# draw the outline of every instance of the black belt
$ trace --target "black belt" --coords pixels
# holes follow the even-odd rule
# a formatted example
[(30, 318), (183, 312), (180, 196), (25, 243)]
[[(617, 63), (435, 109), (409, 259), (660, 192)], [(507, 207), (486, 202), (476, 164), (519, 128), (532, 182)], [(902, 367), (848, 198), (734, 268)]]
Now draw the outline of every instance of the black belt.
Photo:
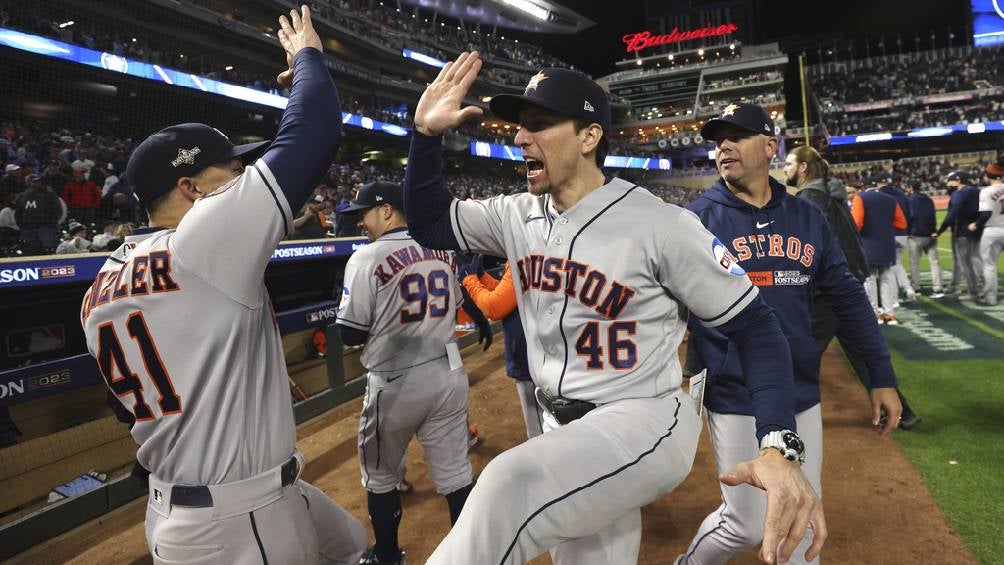
[[(213, 507), (213, 501), (209, 486), (197, 486), (175, 485), (171, 491), (171, 504), (179, 506), (200, 508)], [(295, 457), (284, 463), (281, 469), (281, 483), (283, 487), (287, 486), (293, 483), (296, 479), (298, 471), (298, 461)]]
[(578, 419), (598, 406), (594, 403), (561, 397), (557, 398), (553, 398), (548, 395), (538, 388), (538, 394), (536, 395), (544, 407), (559, 423), (563, 425)]

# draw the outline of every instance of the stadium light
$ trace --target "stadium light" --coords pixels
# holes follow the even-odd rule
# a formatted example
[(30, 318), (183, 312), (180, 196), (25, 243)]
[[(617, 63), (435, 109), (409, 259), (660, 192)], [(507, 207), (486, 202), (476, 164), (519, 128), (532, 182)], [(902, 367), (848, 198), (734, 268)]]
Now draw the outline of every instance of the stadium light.
[(698, 50), (698, 55), (702, 57), (704, 56), (704, 50), (703, 48)]
[(730, 49), (731, 50), (735, 50), (735, 45), (734, 43), (729, 45)]
[(226, 71), (230, 71), (233, 70), (234, 67), (231, 65), (227, 65), (225, 68)]
[(58, 25), (59, 28), (62, 29), (74, 25), (75, 21), (70, 20), (70, 21), (65, 22)]
[(540, 20), (545, 21), (548, 19), (549, 13), (547, 9), (537, 5), (527, 0), (499, 0), (504, 4), (522, 11)]

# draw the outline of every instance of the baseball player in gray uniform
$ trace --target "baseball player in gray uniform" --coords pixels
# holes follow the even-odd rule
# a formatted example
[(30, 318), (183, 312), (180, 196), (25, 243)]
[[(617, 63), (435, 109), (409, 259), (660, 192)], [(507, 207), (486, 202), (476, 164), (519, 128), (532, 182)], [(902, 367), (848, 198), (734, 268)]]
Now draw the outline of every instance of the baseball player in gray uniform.
[[(483, 112), (477, 107), (459, 107), (482, 64), (477, 54), (462, 53), (427, 87), (418, 105), (406, 179), (405, 206), (412, 236), (427, 247), (505, 256), (511, 264), (518, 305), (527, 340), (530, 371), (545, 414), (545, 433), (495, 457), (481, 474), (456, 525), (427, 562), (433, 564), (522, 563), (550, 549), (555, 564), (627, 564), (637, 562), (641, 533), (640, 507), (669, 492), (690, 473), (700, 431), (699, 403), (681, 391), (681, 371), (677, 351), (690, 315), (736, 338), (756, 404), (758, 436), (794, 428), (792, 363), (777, 320), (733, 258), (693, 214), (662, 201), (644, 189), (621, 180), (605, 178), (601, 169), (611, 125), (609, 104), (602, 89), (584, 74), (550, 67), (532, 76), (523, 95), (499, 95), (490, 102), (494, 114), (521, 125), (515, 139), (526, 161), (529, 192), (481, 201), (458, 201), (449, 196), (442, 173), (441, 133)], [(799, 540), (810, 523), (817, 532), (826, 530), (821, 504), (798, 467), (770, 445), (761, 455), (722, 476), (729, 485), (749, 482), (771, 493), (762, 557), (769, 562), (788, 557)], [(823, 543), (818, 533), (809, 557), (817, 554)]]
[(360, 360), (369, 373), (360, 421), (358, 443), (363, 486), (367, 489), (368, 507), (377, 543), (362, 556), (361, 564), (397, 564), (403, 561), (397, 534), (402, 512), (398, 485), (404, 477), (406, 448), (416, 434), (423, 447), (437, 491), (447, 498), (452, 523), (456, 521), (472, 486), (472, 468), (468, 458), (468, 380), (455, 338), (456, 310), (463, 300), (456, 274), (457, 266), (453, 252), (425, 249), (409, 236), (402, 210), (403, 199), (401, 186), (385, 182), (366, 184), (346, 211), (361, 211), (360, 223), (372, 243), (356, 251), (346, 264), (343, 290), (337, 320), (343, 342), (350, 345), (366, 344)]
[(984, 171), (992, 184), (981, 189), (979, 205), (979, 218), (970, 227), (970, 231), (978, 231), (982, 225), (983, 231), (979, 246), (979, 251), (982, 264), (984, 281), (979, 303), (990, 306), (998, 304), (998, 259), (1004, 246), (1004, 159), (998, 162), (989, 164)]
[(355, 563), (367, 545), (365, 528), (318, 489), (300, 480), (304, 458), (295, 448), (295, 427), (280, 335), (264, 281), (265, 269), (278, 241), (289, 232), (294, 210), (298, 210), (332, 161), (341, 138), (339, 97), (322, 59), (320, 40), (312, 27), (307, 7), (280, 19), (280, 39), (291, 67), (279, 77), (282, 82), (292, 80), (292, 92), (274, 143), (234, 146), (221, 132), (204, 124), (180, 124), (151, 135), (137, 147), (128, 161), (127, 176), (149, 215), (151, 228), (134, 232), (107, 260), (83, 300), (81, 315), (89, 351), (95, 356), (106, 383), (137, 421), (130, 431), (138, 444), (137, 461), (151, 471), (145, 531), (154, 563)]

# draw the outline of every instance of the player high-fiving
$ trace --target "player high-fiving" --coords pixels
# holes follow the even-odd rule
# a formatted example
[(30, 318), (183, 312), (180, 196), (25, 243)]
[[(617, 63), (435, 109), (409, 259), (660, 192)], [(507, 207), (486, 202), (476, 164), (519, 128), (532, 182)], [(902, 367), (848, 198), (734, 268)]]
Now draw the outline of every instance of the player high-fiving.
[(81, 316), (90, 349), (109, 387), (137, 418), (131, 434), (139, 445), (137, 460), (151, 472), (146, 525), (147, 542), (155, 563), (190, 561), (230, 563), (354, 563), (366, 546), (365, 528), (319, 490), (300, 480), (304, 459), (295, 448), (295, 430), (282, 345), (264, 282), (264, 271), (277, 243), (289, 233), (293, 217), (331, 163), (342, 135), (339, 96), (324, 64), (319, 41), (306, 6), (279, 19), (281, 41), (290, 66), (283, 76), (293, 87), (275, 141), (234, 146), (223, 133), (205, 124), (187, 123), (168, 127), (146, 138), (132, 154), (126, 173), (150, 219), (150, 229), (139, 230), (109, 257), (83, 301)]

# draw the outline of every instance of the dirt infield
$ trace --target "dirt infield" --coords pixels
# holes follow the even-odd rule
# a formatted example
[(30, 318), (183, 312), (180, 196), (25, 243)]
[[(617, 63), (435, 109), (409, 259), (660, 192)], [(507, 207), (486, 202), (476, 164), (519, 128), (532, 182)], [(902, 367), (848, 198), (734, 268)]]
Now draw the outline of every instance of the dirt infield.
[[(823, 488), (830, 535), (822, 558), (831, 563), (976, 563), (954, 532), (911, 465), (893, 440), (876, 438), (869, 424), (869, 406), (865, 393), (849, 375), (838, 353), (832, 348), (825, 354), (822, 380), (825, 453)], [(304, 477), (330, 495), (369, 526), (356, 454), (356, 432), (361, 399), (357, 399), (298, 427), (298, 445), (309, 461)], [(719, 504), (719, 493), (706, 433), (703, 437), (691, 476), (671, 494), (643, 509), (644, 530), (640, 564), (670, 564), (686, 547), (704, 516)], [(144, 499), (140, 499), (15, 558), (12, 563), (48, 562), (97, 563), (150, 563), (143, 533)], [(526, 438), (513, 383), (504, 373), (501, 339), (495, 345), (485, 354), (468, 348), (465, 360), (471, 379), (471, 414), (483, 438), (470, 454), (478, 473), (494, 455)], [(428, 475), (420, 448), (413, 444), (408, 457), (408, 477), (416, 489), (405, 495), (400, 540), (411, 564), (422, 564), (449, 527), (446, 501), (436, 494)], [(752, 550), (732, 562), (757, 563)], [(550, 563), (546, 555), (532, 563)]]

